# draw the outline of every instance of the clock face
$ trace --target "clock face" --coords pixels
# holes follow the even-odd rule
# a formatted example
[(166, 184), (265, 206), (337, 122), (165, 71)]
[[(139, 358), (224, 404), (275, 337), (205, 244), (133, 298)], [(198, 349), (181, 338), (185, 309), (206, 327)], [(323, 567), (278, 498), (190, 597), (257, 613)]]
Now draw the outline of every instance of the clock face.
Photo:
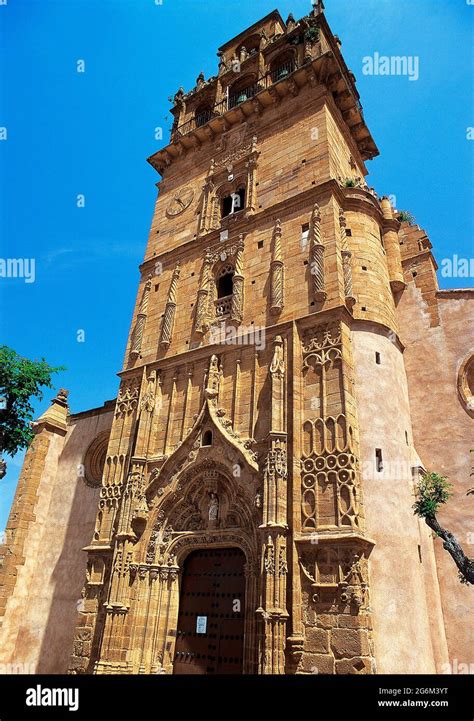
[(168, 216), (174, 216), (178, 215), (188, 208), (192, 201), (194, 197), (194, 189), (187, 187), (185, 187), (174, 194), (168, 205), (166, 212)]

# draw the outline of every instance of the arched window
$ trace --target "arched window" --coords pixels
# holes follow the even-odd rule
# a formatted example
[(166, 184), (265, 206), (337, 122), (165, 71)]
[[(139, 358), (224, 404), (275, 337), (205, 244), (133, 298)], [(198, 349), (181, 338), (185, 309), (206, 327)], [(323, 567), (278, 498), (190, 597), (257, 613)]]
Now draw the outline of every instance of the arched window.
[(291, 74), (296, 68), (295, 56), (292, 50), (288, 50), (280, 54), (270, 63), (270, 74), (273, 83), (277, 82)]
[(228, 270), (217, 279), (217, 296), (219, 299), (233, 294), (233, 282), (234, 270)]
[(206, 430), (203, 435), (202, 438), (202, 446), (205, 447), (212, 446), (213, 440), (213, 435), (211, 430)]
[(463, 362), (458, 374), (458, 391), (462, 401), (466, 409), (469, 413), (474, 414), (474, 354), (470, 354)]
[(229, 88), (229, 97), (228, 108), (230, 109), (252, 97), (260, 90), (260, 86), (258, 86), (255, 74), (249, 74), (238, 80)]
[(233, 266), (228, 264), (220, 268), (215, 280), (215, 300), (216, 318), (225, 318), (231, 314), (233, 297), (234, 285), (233, 281), (235, 272)]
[(110, 431), (104, 431), (97, 436), (88, 447), (84, 456), (83, 473), (83, 479), (88, 486), (96, 488), (101, 486), (103, 472), (105, 467)]
[(260, 49), (261, 38), (259, 34), (255, 34), (243, 40), (245, 41), (239, 46), (236, 56), (240, 58), (242, 51), (249, 56), (255, 55)]
[(226, 196), (222, 200), (221, 213), (221, 217), (223, 218), (244, 209), (245, 205), (245, 188), (240, 188), (234, 192), (233, 192)]
[(208, 104), (202, 104), (196, 109), (195, 114), (195, 121), (196, 127), (200, 127), (206, 124), (211, 118), (213, 114), (212, 107)]

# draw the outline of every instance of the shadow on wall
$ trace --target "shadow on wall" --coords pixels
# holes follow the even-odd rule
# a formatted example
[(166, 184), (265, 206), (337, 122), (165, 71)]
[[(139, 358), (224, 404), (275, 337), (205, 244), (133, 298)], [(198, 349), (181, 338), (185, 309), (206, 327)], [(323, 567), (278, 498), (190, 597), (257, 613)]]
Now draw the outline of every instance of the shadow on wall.
[[(70, 662), (78, 610), (85, 581), (87, 555), (81, 549), (90, 544), (93, 534), (100, 488), (88, 486), (82, 477), (76, 475), (77, 445), (80, 427), (76, 427), (72, 432), (64, 448), (58, 470), (56, 490), (50, 506), (48, 533), (55, 534), (55, 519), (59, 525), (64, 509), (70, 509), (61, 552), (50, 577), (50, 582), (54, 587), (47, 621), (40, 651), (36, 674), (58, 674), (67, 672)], [(67, 482), (62, 485), (62, 474), (65, 470), (76, 476), (75, 485), (72, 498)]]

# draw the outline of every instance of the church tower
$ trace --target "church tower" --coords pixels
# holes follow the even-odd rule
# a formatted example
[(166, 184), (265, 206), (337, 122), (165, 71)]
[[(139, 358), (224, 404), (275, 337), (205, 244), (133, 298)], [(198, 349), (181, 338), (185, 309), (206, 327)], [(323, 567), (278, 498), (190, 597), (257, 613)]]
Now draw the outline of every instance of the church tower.
[[(413, 468), (420, 466), (414, 448), (397, 305), (405, 286), (397, 221), (389, 200), (380, 198), (365, 182), (367, 161), (379, 154), (363, 115), (355, 80), (328, 25), (321, 2), (300, 21), (273, 12), (219, 48), (218, 75), (207, 80), (201, 72), (191, 92), (177, 91), (172, 110), (174, 122), (169, 144), (148, 159), (161, 176), (108, 445), (93, 538), (87, 548), (87, 574), (70, 669), (76, 673), (245, 673), (272, 674), (317, 673), (432, 672), (443, 653), (430, 635), (440, 621), (439, 596), (431, 539), (413, 516)], [(384, 464), (400, 463), (397, 480), (381, 481)], [(419, 656), (409, 657), (414, 637)]]

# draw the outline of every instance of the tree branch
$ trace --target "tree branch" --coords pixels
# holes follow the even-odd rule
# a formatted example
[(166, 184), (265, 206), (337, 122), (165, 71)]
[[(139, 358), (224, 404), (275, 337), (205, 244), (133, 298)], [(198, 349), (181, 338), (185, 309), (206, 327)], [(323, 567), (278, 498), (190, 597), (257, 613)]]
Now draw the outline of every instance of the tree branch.
[(441, 526), (436, 517), (436, 516), (424, 516), (426, 524), (443, 540), (443, 547), (446, 549), (453, 559), (462, 577), (467, 583), (474, 584), (474, 560), (467, 557), (455, 536)]

